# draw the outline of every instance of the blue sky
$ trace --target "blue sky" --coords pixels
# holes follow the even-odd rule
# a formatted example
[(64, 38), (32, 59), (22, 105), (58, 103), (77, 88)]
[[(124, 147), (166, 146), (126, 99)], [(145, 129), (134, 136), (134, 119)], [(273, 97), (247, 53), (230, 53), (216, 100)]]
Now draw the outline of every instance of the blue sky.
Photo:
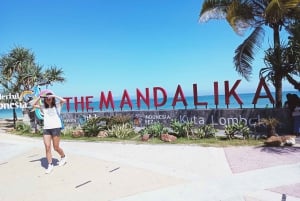
[[(169, 97), (173, 97), (178, 84), (180, 84), (186, 96), (192, 94), (192, 85), (197, 82), (199, 95), (208, 95), (213, 94), (213, 81), (219, 81), (220, 94), (224, 93), (224, 81), (228, 79), (231, 87), (237, 79), (243, 79), (237, 90), (237, 93), (254, 92), (258, 84), (258, 73), (263, 64), (263, 50), (257, 53), (253, 66), (252, 80), (248, 82), (237, 74), (232, 62), (235, 48), (246, 38), (235, 34), (225, 20), (215, 20), (202, 24), (197, 21), (203, 0), (178, 1), (170, 0), (89, 0), (85, 1), (77, 0), (47, 0), (43, 1), (35, 0), (3, 0), (1, 6), (0, 51), (1, 55), (5, 54), (15, 47), (20, 46), (32, 50), (38, 63), (46, 68), (55, 65), (63, 70), (67, 81), (63, 84), (55, 84), (49, 88), (62, 96), (90, 96), (98, 97), (101, 91), (106, 92), (111, 91), (115, 97), (121, 96), (126, 88), (130, 95), (134, 96), (137, 87), (142, 91), (146, 88), (161, 87), (167, 91)], [(272, 35), (267, 32), (265, 38), (265, 48), (272, 40)], [(283, 90), (294, 90), (289, 84), (284, 83)], [(275, 91), (271, 85), (270, 90)]]

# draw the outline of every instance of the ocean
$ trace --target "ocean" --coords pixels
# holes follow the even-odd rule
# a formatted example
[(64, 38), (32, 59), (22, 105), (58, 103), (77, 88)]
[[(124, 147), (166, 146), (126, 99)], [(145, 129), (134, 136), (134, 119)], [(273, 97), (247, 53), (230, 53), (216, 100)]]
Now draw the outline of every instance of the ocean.
[[(175, 107), (172, 106), (173, 98), (168, 98), (166, 104), (160, 107), (156, 108), (154, 106), (154, 101), (152, 98), (150, 101), (150, 107), (142, 103), (140, 108), (137, 107), (136, 100), (131, 100), (134, 108), (130, 108), (126, 103), (122, 109), (122, 111), (135, 110), (162, 110), (185, 109), (195, 109), (194, 102), (194, 96), (189, 96), (185, 97), (188, 104), (186, 108), (182, 102), (183, 101), (178, 101)], [(254, 97), (254, 93), (244, 93), (242, 94), (238, 94), (243, 103), (242, 108), (254, 108), (254, 105), (251, 103)], [(198, 97), (198, 102), (208, 102), (207, 109), (215, 109), (216, 105), (214, 105), (214, 95), (207, 95)], [(273, 106), (268, 99), (264, 99), (260, 98), (255, 106), (255, 108), (272, 108)], [(13, 109), (0, 109), (0, 119), (13, 119)], [(219, 104), (217, 108), (221, 109), (222, 108), (227, 108), (227, 105), (225, 103), (225, 95), (219, 95)], [(230, 105), (228, 105), (228, 108), (240, 108), (240, 106), (232, 96), (230, 99)], [(65, 104), (62, 109), (62, 113), (72, 112), (76, 112), (75, 108), (74, 103), (70, 103), (70, 109), (68, 112)], [(100, 112), (99, 105), (99, 101), (95, 101), (90, 104), (90, 107), (93, 107), (93, 112), (99, 112)], [(297, 91), (284, 91), (283, 94), (283, 104), (286, 100), (286, 93), (292, 93), (296, 94), (300, 97), (300, 93)], [(115, 100), (114, 103), (115, 107), (115, 111), (121, 111), (120, 104), (122, 100)], [(16, 112), (17, 118), (23, 118), (22, 109), (18, 108), (17, 107)], [(197, 109), (206, 109), (206, 106), (197, 106)], [(113, 111), (109, 108), (107, 109), (105, 108), (101, 111)], [(81, 106), (79, 106), (77, 112), (82, 112)], [(161, 103), (163, 101), (160, 99), (158, 99), (158, 103)], [(275, 97), (274, 91), (271, 96)], [(86, 112), (85, 108), (83, 112)], [(92, 112), (90, 109), (89, 112)]]

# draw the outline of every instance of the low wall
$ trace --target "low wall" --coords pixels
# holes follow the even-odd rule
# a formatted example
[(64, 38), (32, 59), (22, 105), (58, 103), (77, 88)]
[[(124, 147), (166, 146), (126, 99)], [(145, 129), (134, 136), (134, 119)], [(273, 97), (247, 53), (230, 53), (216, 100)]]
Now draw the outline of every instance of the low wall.
[(159, 122), (169, 127), (172, 120), (177, 120), (181, 122), (193, 121), (196, 126), (199, 126), (207, 124), (212, 124), (218, 129), (224, 129), (225, 125), (241, 122), (242, 121), (246, 123), (250, 128), (254, 128), (255, 123), (259, 121), (260, 119), (265, 118), (273, 117), (279, 120), (280, 124), (277, 128), (277, 132), (281, 134), (292, 133), (293, 123), (293, 119), (289, 110), (284, 108), (280, 109), (270, 108), (263, 108), (259, 109), (198, 109), (176, 110), (166, 110), (132, 111), (94, 112), (88, 113), (86, 112), (82, 113), (78, 112), (74, 113), (62, 113), (62, 117), (66, 126), (77, 126), (81, 125), (85, 123), (87, 119), (94, 117), (106, 117), (123, 115), (130, 116), (135, 126), (143, 127), (149, 125)]

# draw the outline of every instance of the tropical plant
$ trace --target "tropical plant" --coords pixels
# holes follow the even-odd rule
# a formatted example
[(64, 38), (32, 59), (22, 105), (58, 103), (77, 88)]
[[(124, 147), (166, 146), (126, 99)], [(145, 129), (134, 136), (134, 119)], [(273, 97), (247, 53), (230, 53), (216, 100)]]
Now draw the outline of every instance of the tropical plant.
[(253, 28), (252, 32), (235, 51), (235, 55), (233, 59), (236, 70), (242, 77), (249, 81), (252, 73), (252, 62), (254, 59), (254, 55), (257, 49), (261, 47), (264, 35), (264, 26), (270, 27), (273, 31), (274, 60), (276, 60), (273, 67), (274, 71), (273, 82), (275, 89), (276, 108), (282, 108), (282, 72), (280, 46), (280, 31), (283, 27), (287, 28), (291, 23), (300, 18), (300, 8), (299, 6), (300, 0), (250, 0), (204, 0), (200, 14), (199, 22), (206, 22), (211, 19), (226, 19), (235, 32), (239, 35), (243, 35), (248, 28)]
[(44, 73), (43, 76), (44, 79), (51, 83), (55, 82), (59, 82), (62, 83), (66, 81), (66, 79), (61, 75), (63, 75), (63, 71), (62, 69), (57, 67), (58, 66), (52, 66), (48, 68), (47, 68)]
[[(2, 88), (3, 86), (5, 90), (12, 92), (16, 92), (21, 89), (22, 90), (22, 80), (21, 75), (22, 75), (30, 68), (35, 65), (34, 62), (35, 58), (33, 53), (31, 53), (28, 49), (18, 47), (14, 49), (9, 53), (0, 58), (0, 69), (2, 77), (1, 82)], [(25, 86), (23, 89), (26, 89)]]
[(151, 137), (160, 137), (162, 133), (163, 134), (165, 131), (164, 126), (160, 123), (155, 123), (153, 124), (152, 124), (146, 127), (146, 130), (148, 134), (150, 134)]
[(243, 122), (239, 122), (239, 123), (230, 124), (225, 126), (225, 133), (228, 139), (232, 139), (239, 135), (243, 137), (243, 139), (248, 139), (249, 137), (250, 132), (250, 128)]
[(97, 136), (100, 130), (104, 130), (106, 127), (106, 123), (104, 126), (102, 119), (100, 117), (96, 117), (94, 118), (90, 118), (83, 124), (82, 129), (84, 132), (85, 136), (89, 137), (93, 137)]
[(267, 117), (269, 118), (264, 118), (260, 119), (260, 122), (259, 120), (258, 125), (262, 125), (266, 126), (267, 130), (267, 137), (275, 136), (277, 135), (276, 131), (276, 127), (278, 126), (280, 122), (275, 118), (271, 117)]
[(300, 90), (300, 81), (296, 81), (300, 79), (300, 19), (297, 23), (290, 24), (290, 25), (288, 30), (290, 34), (289, 41), (287, 44), (283, 43), (281, 45), (280, 51), (281, 55), (280, 57), (281, 59), (280, 64), (277, 64), (275, 49), (270, 47), (266, 52), (265, 50), (265, 55), (264, 60), (266, 67), (260, 70), (260, 76), (269, 81), (275, 86), (275, 80), (276, 70), (274, 67), (281, 65), (281, 72), (280, 76), (284, 79), (288, 80), (289, 83), (295, 87), (293, 88)]
[(63, 76), (63, 70), (55, 67), (46, 68), (44, 72), (42, 67), (37, 64), (36, 65), (34, 53), (30, 50), (22, 47), (16, 47), (6, 54), (0, 58), (0, 84), (3, 90), (9, 92), (16, 93), (20, 91), (32, 89), (34, 85), (42, 80), (46, 80), (50, 82), (63, 82), (66, 80)]
[(109, 118), (106, 118), (107, 120), (106, 119), (107, 123), (107, 127), (109, 128), (116, 124), (123, 124), (130, 123), (131, 121), (131, 117), (128, 115), (115, 115), (117, 116), (113, 116)]
[(146, 126), (145, 128), (143, 128), (137, 132), (142, 136), (147, 135), (151, 136), (150, 135), (149, 132)]
[(16, 131), (17, 131), (22, 134), (27, 133), (31, 133), (32, 131), (32, 130), (31, 126), (22, 122), (18, 122), (16, 125)]
[(213, 125), (209, 124), (205, 124), (207, 125), (199, 126), (201, 127), (197, 128), (195, 133), (197, 133), (195, 134), (201, 138), (204, 138), (215, 137), (217, 130), (218, 129), (215, 129)]
[[(289, 58), (290, 64), (293, 65), (295, 71), (295, 75), (296, 77), (300, 77), (300, 19), (297, 19), (295, 23), (291, 24), (289, 28), (287, 30), (290, 34), (288, 45), (289, 48), (287, 49)], [(289, 73), (287, 76), (287, 80), (293, 85), (295, 89), (300, 90), (300, 83), (299, 79), (294, 79)]]
[[(278, 60), (276, 59), (277, 55), (275, 51), (275, 49), (270, 47), (269, 49), (265, 51), (265, 55), (264, 59), (265, 67), (263, 67), (260, 71), (259, 76), (264, 79), (272, 83), (275, 87), (276, 81), (275, 76), (279, 76), (279, 73), (276, 73), (277, 70), (274, 67), (278, 66)], [(291, 65), (290, 64), (290, 60), (289, 55), (288, 48), (286, 44), (282, 44), (280, 49), (281, 57), (280, 56), (281, 60), (280, 62), (282, 67), (280, 75), (282, 79), (286, 78), (292, 74), (297, 74), (297, 72), (295, 68)]]
[(189, 121), (181, 123), (180, 121), (176, 120), (172, 120), (171, 123), (171, 128), (175, 133), (177, 137), (187, 137), (189, 140), (189, 138), (191, 135), (194, 136), (194, 130), (193, 132), (194, 124), (192, 121)]
[[(22, 73), (19, 74), (20, 86), (20, 90), (29, 90), (32, 89), (35, 84), (43, 77), (42, 68), (42, 67), (35, 65), (31, 65), (33, 66), (25, 66)], [(23, 89), (22, 88), (23, 86)]]
[(121, 124), (117, 124), (113, 125), (110, 129), (107, 130), (108, 134), (108, 136), (113, 137), (120, 138), (118, 139), (123, 139), (127, 138), (135, 133), (133, 128), (131, 124), (129, 123), (125, 123)]
[(171, 121), (171, 126), (170, 124), (172, 131), (173, 129), (173, 131), (177, 136), (178, 137), (184, 137), (185, 135), (185, 131), (183, 127), (183, 124), (177, 120), (175, 119)]

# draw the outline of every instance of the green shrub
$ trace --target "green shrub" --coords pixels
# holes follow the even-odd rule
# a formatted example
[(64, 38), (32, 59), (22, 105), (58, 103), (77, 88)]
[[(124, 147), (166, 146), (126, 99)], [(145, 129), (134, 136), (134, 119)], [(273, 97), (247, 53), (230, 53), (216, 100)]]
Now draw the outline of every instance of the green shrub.
[(178, 137), (187, 137), (189, 140), (189, 138), (191, 135), (194, 136), (194, 130), (193, 132), (194, 124), (192, 121), (189, 121), (182, 123), (176, 120), (173, 120), (171, 123), (171, 128), (175, 133), (177, 136)]
[(107, 117), (102, 117), (104, 121), (105, 120), (107, 123), (107, 128), (111, 128), (112, 126), (117, 124), (122, 125), (120, 124), (130, 123), (131, 121), (131, 117), (126, 115), (115, 115), (117, 116)]
[(250, 132), (250, 128), (246, 125), (245, 124), (244, 122), (240, 122), (238, 123), (227, 125), (225, 127), (225, 133), (227, 137), (227, 138), (232, 139), (236, 137), (236, 135), (239, 135), (243, 137), (243, 139), (247, 138), (248, 140)]
[(112, 127), (107, 130), (109, 138), (110, 137), (115, 137), (120, 139), (124, 139), (129, 137), (130, 136), (135, 133), (133, 127), (132, 129), (132, 125), (129, 123), (124, 123), (122, 124), (118, 124), (112, 125)]
[(269, 137), (278, 135), (276, 133), (276, 128), (279, 124), (280, 123), (277, 119), (272, 117), (267, 117), (269, 118), (264, 118), (260, 119), (260, 122), (259, 120), (258, 125), (262, 125), (266, 126), (267, 130), (267, 136)]
[(84, 132), (85, 136), (89, 137), (93, 137), (97, 136), (100, 130), (104, 130), (106, 127), (106, 122), (102, 120), (104, 119), (100, 117), (94, 117), (89, 119), (83, 124), (82, 129)]
[(71, 127), (67, 127), (65, 128), (61, 131), (61, 134), (64, 136), (72, 136), (72, 132), (76, 129)]
[(201, 126), (200, 127), (196, 129), (196, 135), (201, 138), (204, 138), (215, 137), (216, 133), (218, 130), (213, 127), (213, 125), (209, 124)]
[(171, 123), (171, 128), (173, 131), (177, 136), (178, 137), (183, 137), (185, 136), (185, 132), (184, 128), (183, 123), (180, 122), (176, 120), (172, 120)]
[(26, 124), (22, 122), (17, 122), (16, 125), (16, 131), (17, 131), (22, 134), (27, 133), (31, 133), (32, 130), (30, 125)]
[(166, 130), (162, 124), (160, 123), (153, 123), (155, 124), (148, 125), (146, 128), (147, 133), (151, 135), (153, 137), (160, 137), (162, 133), (166, 131)]

